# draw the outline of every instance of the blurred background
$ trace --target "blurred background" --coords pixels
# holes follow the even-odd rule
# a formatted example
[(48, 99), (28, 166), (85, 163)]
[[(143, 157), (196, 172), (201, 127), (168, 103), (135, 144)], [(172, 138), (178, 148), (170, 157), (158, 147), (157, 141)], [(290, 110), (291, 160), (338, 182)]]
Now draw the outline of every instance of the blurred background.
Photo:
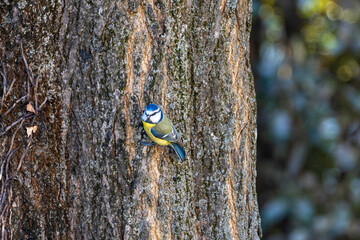
[(329, 0), (253, 0), (253, 21), (251, 41), (252, 66), (256, 84), (258, 108), (258, 170), (257, 189), (262, 219), (264, 240), (305, 240), (360, 239), (360, 66), (360, 0), (333, 1)]

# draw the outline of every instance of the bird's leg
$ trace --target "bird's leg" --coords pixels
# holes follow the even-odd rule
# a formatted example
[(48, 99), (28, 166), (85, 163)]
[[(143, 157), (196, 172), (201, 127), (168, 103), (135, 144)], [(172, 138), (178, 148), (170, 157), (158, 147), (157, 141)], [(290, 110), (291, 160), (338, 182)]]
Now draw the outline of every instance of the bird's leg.
[(141, 144), (147, 146), (152, 146), (156, 144), (153, 142), (149, 143), (142, 141), (140, 141)]

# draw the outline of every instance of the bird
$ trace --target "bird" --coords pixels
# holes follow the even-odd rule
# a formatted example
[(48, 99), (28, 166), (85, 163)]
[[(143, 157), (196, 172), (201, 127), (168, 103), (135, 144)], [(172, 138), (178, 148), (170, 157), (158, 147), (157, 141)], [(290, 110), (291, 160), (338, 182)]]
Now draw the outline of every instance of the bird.
[(185, 151), (183, 147), (181, 138), (170, 120), (163, 112), (159, 106), (155, 104), (150, 104), (146, 106), (146, 107), (142, 116), (142, 120), (145, 131), (151, 140), (156, 143), (160, 145), (171, 145), (175, 151), (180, 160), (180, 161), (184, 161), (185, 157)]

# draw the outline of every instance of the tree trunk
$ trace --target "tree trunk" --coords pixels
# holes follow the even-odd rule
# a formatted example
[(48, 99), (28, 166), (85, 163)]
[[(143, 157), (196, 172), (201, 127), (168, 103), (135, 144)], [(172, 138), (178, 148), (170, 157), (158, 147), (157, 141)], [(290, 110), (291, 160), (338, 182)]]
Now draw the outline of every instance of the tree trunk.
[[(251, 26), (251, 1), (240, 0), (218, 1), (119, 1), (114, 0), (22, 1), (6, 0), (0, 3), (1, 116), (0, 127), (1, 183), (1, 235), (3, 239), (259, 239), (261, 233), (255, 185), (256, 173), (256, 106), (253, 80), (249, 62), (249, 34)], [(159, 104), (172, 121), (183, 138), (187, 159), (180, 163), (171, 148), (163, 146), (145, 146), (140, 144), (141, 140), (148, 141), (141, 124), (141, 113), (149, 102)]]

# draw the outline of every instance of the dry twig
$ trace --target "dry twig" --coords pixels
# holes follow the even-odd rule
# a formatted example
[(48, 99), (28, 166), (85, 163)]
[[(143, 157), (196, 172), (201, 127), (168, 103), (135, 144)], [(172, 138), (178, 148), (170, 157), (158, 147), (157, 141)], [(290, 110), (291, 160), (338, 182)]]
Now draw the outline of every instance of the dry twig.
[[(10, 115), (18, 104), (25, 99), (30, 100), (31, 95), (33, 98), (32, 100), (35, 105), (35, 110), (31, 112), (27, 112), (17, 119), (13, 121), (0, 132), (0, 137), (1, 137), (8, 133), (6, 140), (7, 144), (10, 143), (5, 156), (1, 157), (0, 172), (0, 223), (2, 226), (0, 235), (1, 234), (2, 238), (7, 237), (9, 233), (7, 231), (5, 226), (11, 219), (12, 186), (10, 182), (12, 179), (16, 179), (16, 174), (21, 168), (23, 162), (28, 152), (32, 145), (34, 138), (34, 134), (31, 134), (26, 141), (16, 142), (18, 140), (20, 129), (23, 129), (23, 126), (26, 120), (31, 120), (31, 126), (35, 126), (35, 122), (38, 116), (43, 116), (41, 110), (47, 101), (46, 97), (40, 105), (38, 99), (39, 76), (36, 77), (35, 81), (24, 52), (23, 46), (21, 44), (20, 48), (27, 75), (26, 80), (26, 95), (19, 98), (8, 108), (5, 104), (7, 98), (10, 94), (16, 81), (15, 78), (7, 89), (8, 80), (6, 74), (5, 67), (3, 63), (0, 72), (3, 84), (3, 93), (0, 100), (0, 114), (2, 110), (5, 106), (6, 112), (1, 116), (4, 117)], [(11, 160), (14, 156), (16, 152), (25, 147), (23, 150), (15, 171), (11, 166)], [(13, 132), (9, 131), (15, 127)], [(24, 135), (23, 139), (28, 136)], [(12, 168), (14, 172), (10, 172)], [(14, 235), (10, 232), (10, 236)]]
[(15, 109), (15, 107), (20, 101), (24, 100), (27, 96), (26, 95), (22, 97), (17, 100), (4, 114), (4, 116), (5, 116), (13, 110), (14, 107)]
[(3, 132), (0, 133), (0, 137), (1, 136), (3, 135), (8, 131), (14, 126), (22, 120), (32, 115), (32, 113), (29, 113), (25, 114), (14, 122), (5, 128)]
[(23, 50), (23, 46), (21, 43), (21, 52), (24, 63), (26, 68), (27, 74), (32, 84), (33, 85), (34, 85), (32, 73), (29, 68), (25, 55)]
[(5, 72), (0, 71), (0, 73), (3, 79), (3, 95), (1, 99), (0, 107), (2, 108), (6, 93), (6, 88), (7, 80), (5, 70), (4, 65), (2, 62), (3, 71)]

